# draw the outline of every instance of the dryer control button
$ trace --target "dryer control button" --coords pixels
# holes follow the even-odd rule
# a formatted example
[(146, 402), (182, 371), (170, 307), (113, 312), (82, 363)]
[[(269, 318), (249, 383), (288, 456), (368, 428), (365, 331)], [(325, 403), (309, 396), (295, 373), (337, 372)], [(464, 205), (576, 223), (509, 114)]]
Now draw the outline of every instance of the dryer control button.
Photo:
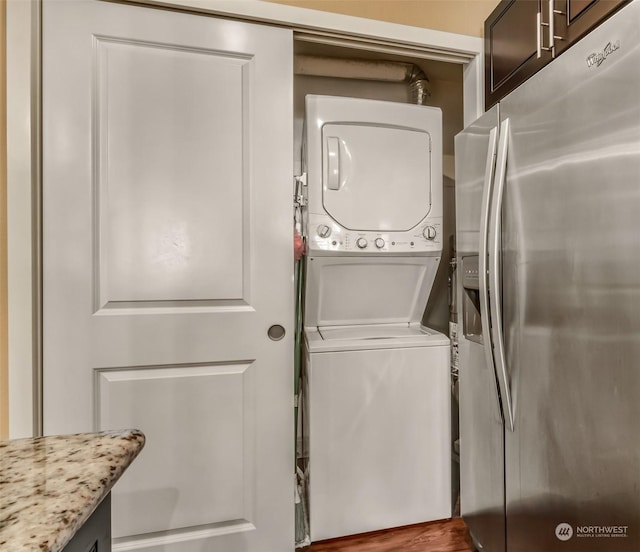
[(330, 236), (331, 234), (331, 229), (328, 225), (324, 224), (320, 224), (317, 228), (317, 232), (318, 236), (322, 238), (326, 238)]
[(375, 246), (379, 249), (381, 249), (385, 246), (385, 242), (384, 239), (380, 238), (376, 238), (375, 242)]
[(436, 233), (436, 228), (433, 226), (426, 226), (423, 231), (423, 236), (428, 240), (434, 240), (436, 237), (437, 231)]
[(367, 247), (368, 243), (368, 241), (364, 238), (358, 238), (356, 242), (357, 247), (361, 249), (363, 249)]

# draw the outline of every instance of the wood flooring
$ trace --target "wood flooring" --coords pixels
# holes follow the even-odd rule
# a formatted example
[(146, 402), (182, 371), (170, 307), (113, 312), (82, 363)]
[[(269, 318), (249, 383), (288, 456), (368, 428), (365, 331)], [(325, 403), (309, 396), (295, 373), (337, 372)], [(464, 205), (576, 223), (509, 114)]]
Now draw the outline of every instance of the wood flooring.
[(461, 518), (450, 519), (415, 525), (318, 542), (300, 550), (307, 552), (449, 552), (474, 552), (475, 549), (469, 536), (467, 528)]

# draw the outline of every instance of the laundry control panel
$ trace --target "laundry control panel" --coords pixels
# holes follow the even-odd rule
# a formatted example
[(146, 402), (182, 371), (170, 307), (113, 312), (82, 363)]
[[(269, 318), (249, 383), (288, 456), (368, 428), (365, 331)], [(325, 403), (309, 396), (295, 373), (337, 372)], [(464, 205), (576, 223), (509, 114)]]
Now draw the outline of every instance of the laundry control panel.
[(428, 217), (410, 231), (402, 232), (356, 231), (344, 229), (328, 216), (310, 214), (307, 227), (307, 244), (311, 250), (337, 253), (342, 252), (347, 252), (351, 254), (400, 253), (404, 254), (411, 253), (440, 252), (442, 248), (442, 220), (438, 217)]

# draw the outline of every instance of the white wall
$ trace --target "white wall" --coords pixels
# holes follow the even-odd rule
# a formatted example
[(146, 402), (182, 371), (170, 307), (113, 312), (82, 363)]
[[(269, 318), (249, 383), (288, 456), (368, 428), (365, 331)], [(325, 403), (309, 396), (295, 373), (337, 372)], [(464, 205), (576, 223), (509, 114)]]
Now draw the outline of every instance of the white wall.
[(480, 37), (483, 31), (483, 22), (500, 0), (343, 0), (265, 0), (271, 2), (379, 20)]

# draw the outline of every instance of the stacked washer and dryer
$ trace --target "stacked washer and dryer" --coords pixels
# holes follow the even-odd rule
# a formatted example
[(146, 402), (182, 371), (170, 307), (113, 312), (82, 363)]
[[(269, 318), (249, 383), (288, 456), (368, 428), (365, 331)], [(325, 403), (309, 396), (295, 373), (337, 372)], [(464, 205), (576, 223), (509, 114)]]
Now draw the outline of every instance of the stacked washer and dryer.
[(306, 97), (304, 141), (308, 192), (306, 235), (308, 248), (305, 294), (303, 391), (305, 402), (305, 452), (308, 456), (308, 497), (310, 537), (313, 541), (451, 517), (451, 446), (449, 344), (448, 337), (420, 324), (442, 254), (442, 112), (436, 108), (391, 102), (311, 95)]

